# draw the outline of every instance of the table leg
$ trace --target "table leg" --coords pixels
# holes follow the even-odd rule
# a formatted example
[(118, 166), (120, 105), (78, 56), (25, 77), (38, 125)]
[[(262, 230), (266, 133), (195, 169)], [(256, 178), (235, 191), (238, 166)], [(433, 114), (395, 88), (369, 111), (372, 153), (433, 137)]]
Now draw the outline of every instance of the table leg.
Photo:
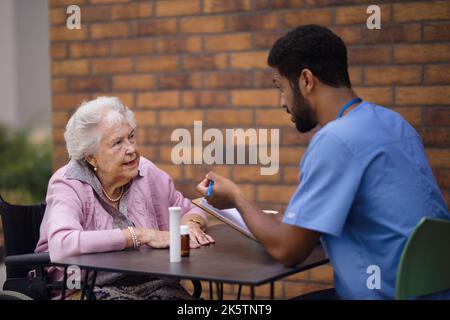
[(89, 270), (86, 270), (84, 279), (82, 287), (81, 296), (80, 300), (84, 300), (85, 295), (86, 291), (87, 281), (88, 283)]
[(65, 266), (64, 269), (64, 274), (62, 286), (61, 299), (61, 300), (65, 300), (65, 296), (67, 280), (67, 272), (68, 266)]
[(252, 285), (251, 284), (250, 289), (251, 293), (250, 300), (255, 300), (255, 287)]
[(240, 300), (242, 288), (242, 285), (239, 285), (238, 288), (237, 300)]
[(274, 300), (274, 282), (270, 282), (270, 300)]

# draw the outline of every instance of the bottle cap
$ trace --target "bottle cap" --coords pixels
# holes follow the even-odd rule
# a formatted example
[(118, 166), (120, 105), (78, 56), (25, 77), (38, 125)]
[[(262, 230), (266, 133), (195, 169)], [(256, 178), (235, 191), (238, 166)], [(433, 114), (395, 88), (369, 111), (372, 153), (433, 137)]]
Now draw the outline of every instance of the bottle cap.
[(189, 226), (187, 225), (181, 225), (180, 228), (180, 234), (183, 235), (189, 234)]

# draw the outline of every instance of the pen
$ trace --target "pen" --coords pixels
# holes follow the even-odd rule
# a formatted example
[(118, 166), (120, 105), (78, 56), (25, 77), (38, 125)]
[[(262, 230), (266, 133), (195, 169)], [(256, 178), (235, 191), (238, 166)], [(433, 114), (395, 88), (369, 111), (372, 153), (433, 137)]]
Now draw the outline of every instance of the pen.
[(207, 197), (210, 197), (212, 195), (213, 187), (214, 182), (211, 180), (210, 181), (207, 191)]

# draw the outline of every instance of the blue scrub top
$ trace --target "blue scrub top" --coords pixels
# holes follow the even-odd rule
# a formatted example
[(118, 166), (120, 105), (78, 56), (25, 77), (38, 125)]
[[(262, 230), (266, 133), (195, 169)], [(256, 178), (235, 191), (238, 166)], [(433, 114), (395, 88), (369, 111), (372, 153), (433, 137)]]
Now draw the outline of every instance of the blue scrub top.
[[(344, 116), (328, 123), (315, 134), (306, 151), (300, 165), (300, 183), (289, 204), (284, 217), (284, 223), (317, 231), (322, 234), (321, 240), (333, 266), (335, 287), (339, 296), (344, 299), (392, 299), (395, 295), (395, 284), (397, 268), (401, 254), (408, 237), (423, 216), (450, 219), (448, 208), (429, 166), (421, 139), (415, 130), (399, 114), (388, 109), (368, 102), (363, 102)], [(374, 269), (378, 268), (380, 283), (374, 287), (373, 276)]]

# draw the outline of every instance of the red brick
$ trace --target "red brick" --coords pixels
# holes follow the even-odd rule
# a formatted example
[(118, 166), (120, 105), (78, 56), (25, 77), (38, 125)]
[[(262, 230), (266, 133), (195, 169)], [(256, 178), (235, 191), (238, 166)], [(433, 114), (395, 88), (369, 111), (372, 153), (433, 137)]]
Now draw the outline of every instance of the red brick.
[(156, 4), (156, 8), (155, 10), (156, 16), (170, 16), (189, 15), (196, 14), (200, 13), (200, 1), (198, 0), (182, 1), (184, 0), (174, 0), (170, 1), (158, 1)]
[(146, 58), (141, 58), (136, 61), (136, 70), (139, 72), (155, 72), (174, 71), (178, 70), (179, 66), (179, 56), (169, 56), (163, 55), (165, 56), (154, 56)]
[(366, 67), (364, 71), (364, 83), (370, 85), (383, 85), (406, 84), (417, 84), (421, 83), (422, 79), (422, 68), (418, 66), (376, 66), (372, 67)]
[(213, 107), (224, 107), (228, 105), (228, 93), (221, 91), (188, 91), (182, 93), (182, 103), (184, 107), (192, 108)]
[(223, 71), (221, 72), (212, 72), (205, 75), (205, 87), (212, 88), (241, 88), (252, 87), (253, 83), (253, 75), (251, 72), (237, 71)]
[(278, 15), (273, 13), (265, 13), (261, 14), (244, 15), (234, 16), (230, 16), (230, 31), (234, 32), (259, 30), (276, 29), (278, 26)]
[(231, 99), (233, 107), (244, 106), (259, 106), (274, 107), (279, 104), (279, 94), (276, 89), (270, 90), (233, 90), (231, 93)]
[(185, 89), (200, 88), (202, 87), (203, 79), (202, 75), (198, 73), (178, 73), (174, 74), (164, 74), (159, 76), (159, 89)]
[(58, 144), (62, 144), (65, 142), (64, 135), (64, 128), (54, 128), (53, 127), (52, 132), (53, 143)]
[(58, 61), (52, 62), (52, 76), (77, 75), (84, 75), (88, 74), (88, 64), (87, 60), (65, 60), (63, 61)]
[(416, 42), (421, 40), (422, 29), (420, 24), (406, 24), (404, 25), (383, 25), (381, 30), (371, 30), (364, 28), (362, 30), (362, 35), (363, 43), (370, 44), (382, 44), (384, 43), (393, 45), (404, 42)]
[(251, 9), (251, 0), (229, 0), (225, 1), (221, 0), (204, 0), (203, 7), (203, 12), (206, 13), (232, 12), (241, 11), (247, 11)]
[(362, 67), (349, 67), (348, 70), (349, 75), (350, 79), (352, 85), (360, 85), (362, 82)]
[(329, 284), (333, 284), (334, 279), (333, 274), (333, 269), (332, 265), (328, 264), (324, 264), (326, 265), (319, 266), (311, 269), (310, 272), (310, 280), (316, 282), (324, 283)]
[(450, 170), (448, 169), (437, 169), (433, 170), (433, 172), (434, 175), (440, 188), (450, 188)]
[(85, 7), (81, 9), (81, 11), (82, 21), (89, 22), (99, 21), (110, 20), (111, 18), (111, 8), (108, 6), (96, 6), (94, 7)]
[[(57, 7), (66, 6), (74, 4), (74, 1), (72, 0), (49, 0), (48, 3), (50, 8)], [(83, 4), (87, 2), (87, 0), (77, 0), (75, 4), (79, 5)]]
[(153, 45), (153, 40), (149, 38), (141, 38), (138, 40), (118, 40), (112, 41), (111, 48), (111, 54), (114, 56), (122, 56), (139, 55), (143, 55), (155, 52)]
[(445, 22), (443, 23), (439, 23), (425, 24), (423, 28), (423, 37), (424, 41), (441, 41), (446, 42), (450, 41), (450, 24), (449, 22)]
[(187, 34), (196, 33), (207, 33), (224, 32), (226, 27), (225, 20), (225, 16), (205, 16), (207, 17), (184, 18), (180, 19), (180, 27), (181, 33)]
[(362, 30), (364, 30), (365, 29), (360, 26), (348, 26), (344, 27), (335, 27), (331, 28), (332, 31), (342, 39), (347, 46), (353, 44), (357, 44), (361, 42), (362, 38)]
[(304, 0), (287, 0), (289, 1), (283, 0), (254, 0), (253, 3), (254, 9), (257, 10), (277, 9), (294, 8), (302, 7), (304, 4)]
[(261, 175), (261, 168), (258, 164), (258, 166), (233, 166), (232, 171), (233, 176), (233, 181), (238, 182), (253, 182), (258, 183), (271, 182), (275, 183), (280, 181), (280, 174), (272, 175)]
[(423, 140), (423, 142), (426, 147), (443, 148), (448, 148), (450, 145), (450, 129), (448, 128), (424, 128), (420, 130), (419, 131), (419, 135), (420, 134)]
[(391, 51), (392, 51), (391, 47), (360, 47), (358, 48), (348, 48), (348, 59), (349, 65), (356, 65), (363, 64), (361, 65), (370, 64), (385, 64), (391, 62)]
[(129, 19), (144, 18), (152, 16), (153, 12), (153, 7), (152, 3), (130, 3), (132, 4), (116, 5), (112, 6), (112, 20), (125, 19)]
[(255, 70), (254, 72), (255, 76), (255, 80), (254, 85), (257, 88), (263, 88), (265, 87), (270, 88), (274, 88), (272, 73), (272, 69), (266, 69), (264, 70)]
[(275, 109), (261, 109), (255, 111), (256, 115), (256, 125), (266, 127), (288, 127), (292, 126), (292, 122), (291, 122), (290, 118), (283, 109), (279, 108)]
[(105, 91), (109, 91), (111, 86), (110, 81), (107, 77), (99, 76), (92, 76), (88, 77), (80, 77), (70, 79), (70, 86), (71, 92), (86, 92)]
[(231, 51), (247, 49), (251, 48), (251, 34), (247, 33), (233, 33), (235, 34), (230, 34), (209, 36), (205, 36), (204, 41), (206, 50), (214, 52), (217, 51)]
[(449, 55), (450, 49), (450, 44), (443, 44), (425, 44), (403, 45), (394, 47), (394, 61), (398, 63), (414, 63), (437, 62), (448, 62)]
[(150, 90), (155, 88), (155, 77), (151, 75), (121, 75), (119, 76), (114, 76), (113, 81), (113, 90)]
[(267, 185), (259, 185), (257, 188), (257, 200), (259, 201), (271, 203), (282, 203), (287, 204), (292, 196), (296, 189), (296, 186), (289, 186)]
[(109, 43), (97, 41), (94, 43), (74, 43), (70, 45), (70, 54), (71, 58), (75, 58), (96, 57), (101, 57), (109, 55), (110, 47)]
[(354, 87), (355, 91), (365, 100), (378, 104), (386, 106), (392, 105), (393, 101), (393, 90), (390, 86), (388, 87)]
[(441, 64), (437, 65), (430, 65), (426, 66), (425, 71), (425, 82), (431, 84), (450, 84), (450, 64)]
[(147, 125), (152, 126), (157, 124), (157, 117), (156, 112), (152, 111), (136, 111), (134, 112), (136, 120), (138, 126), (145, 126)]
[(271, 48), (278, 39), (286, 34), (286, 32), (278, 31), (273, 31), (267, 32), (263, 31), (265, 32), (256, 32), (253, 36), (253, 44), (255, 48)]
[(187, 127), (192, 127), (195, 121), (201, 121), (203, 118), (203, 112), (199, 111), (193, 111), (165, 111), (160, 113), (160, 126)]
[(204, 165), (200, 166), (196, 165), (185, 165), (184, 168), (185, 175), (185, 179), (193, 180), (195, 181), (199, 181), (204, 177), (205, 177), (208, 172), (212, 171), (222, 176), (226, 177), (230, 177), (230, 173), (231, 166), (227, 165)]
[(55, 109), (74, 109), (78, 107), (84, 100), (89, 100), (91, 95), (87, 94), (67, 95), (55, 95), (55, 93), (52, 97), (52, 108)]
[[(307, 133), (302, 134), (298, 132), (294, 126), (294, 124), (292, 124), (290, 128), (284, 128), (281, 133), (282, 133), (282, 145), (300, 145), (304, 146), (308, 144), (315, 133), (317, 129), (314, 129)], [(288, 113), (284, 116), (288, 117)]]
[(130, 72), (133, 67), (133, 60), (128, 58), (122, 58), (120, 59), (108, 59), (94, 60), (91, 62), (92, 72), (94, 74), (112, 74)]
[(283, 182), (287, 184), (299, 184), (300, 180), (299, 175), (300, 175), (299, 168), (298, 166), (286, 166), (282, 168), (283, 176)]
[(73, 41), (82, 40), (87, 38), (87, 29), (86, 25), (81, 25), (81, 29), (74, 29), (72, 30), (68, 29), (65, 25), (61, 27), (50, 27), (50, 31), (49, 33), (51, 42), (64, 41)]
[(450, 104), (450, 86), (434, 86), (424, 87), (396, 87), (396, 104), (399, 105), (446, 105)]
[(192, 55), (183, 57), (183, 69), (188, 70), (198, 70), (221, 69), (225, 69), (228, 64), (227, 54), (223, 53), (218, 54), (210, 54)]
[(198, 52), (202, 51), (202, 45), (200, 36), (189, 36), (185, 37), (171, 38), (161, 39), (157, 39), (156, 45), (159, 53), (164, 54), (175, 53)]
[(301, 159), (304, 153), (305, 149), (304, 147), (299, 147), (295, 148), (289, 147), (281, 147), (279, 151), (279, 157), (281, 166), (282, 165), (299, 165)]
[(435, 1), (427, 2), (421, 1), (423, 2), (409, 3), (403, 3), (393, 4), (393, 19), (400, 22), (411, 21), (436, 20), (448, 20), (449, 16), (450, 8), (450, 3), (447, 1)]
[(57, 145), (55, 143), (52, 149), (53, 156), (52, 163), (52, 170), (53, 172), (65, 165), (66, 165), (69, 159), (68, 156), (66, 149), (64, 145)]
[[(96, 4), (107, 4), (122, 3), (127, 2), (130, 0), (90, 0), (91, 3)], [(77, 1), (78, 3), (78, 0)]]
[(53, 127), (65, 127), (67, 123), (68, 119), (68, 115), (67, 112), (63, 111), (53, 111), (52, 113), (52, 117), (51, 122)]
[(114, 23), (100, 23), (92, 24), (90, 28), (91, 34), (92, 39), (100, 39), (115, 38), (126, 37), (130, 35), (130, 28), (129, 24), (121, 22)]
[(450, 149), (449, 149), (448, 149), (426, 148), (426, 154), (427, 154), (430, 165), (434, 168), (446, 168), (446, 169), (450, 168)]
[(251, 125), (253, 122), (252, 111), (246, 110), (245, 111), (241, 110), (209, 110), (206, 115), (206, 119), (208, 126), (238, 126), (238, 127), (242, 126)]
[(425, 108), (423, 112), (424, 121), (424, 125), (429, 126), (450, 126), (450, 108), (446, 107), (442, 107), (444, 108)]
[(416, 127), (420, 127), (422, 124), (422, 108), (420, 107), (413, 107), (407, 106), (409, 107), (403, 107), (393, 108), (393, 110), (401, 114), (401, 116), (405, 118), (410, 124)]
[(140, 108), (149, 108), (153, 109), (158, 108), (176, 108), (179, 106), (180, 94), (178, 91), (161, 91), (157, 92), (141, 93), (138, 95), (137, 106)]
[(267, 68), (269, 67), (267, 63), (268, 53), (267, 51), (258, 51), (254, 52), (233, 53), (230, 55), (231, 67), (234, 68), (246, 69), (263, 68)]
[(167, 35), (172, 35), (176, 33), (177, 26), (176, 25), (176, 19), (162, 19), (138, 22), (137, 27), (137, 36), (146, 36)]
[(64, 24), (65, 26), (67, 16), (66, 15), (66, 7), (62, 7), (60, 8), (50, 9), (49, 14), (49, 21), (51, 25)]
[(51, 87), (52, 93), (66, 93), (67, 91), (67, 80), (62, 78), (53, 78), (51, 81)]
[(67, 47), (65, 43), (61, 43), (57, 44), (52, 44), (50, 48), (50, 55), (53, 61), (54, 60), (55, 60), (68, 57), (67, 56)]
[(298, 27), (300, 23), (303, 25), (308, 24), (331, 25), (333, 18), (333, 13), (331, 9), (307, 9), (309, 10), (304, 10), (296, 12), (286, 12), (281, 15), (281, 23), (283, 27), (288, 28), (293, 28)]
[[(367, 4), (362, 6), (343, 6), (336, 8), (335, 15), (335, 23), (339, 25), (356, 24), (361, 24), (365, 27), (367, 19), (369, 18), (370, 14), (366, 13), (368, 5)], [(390, 21), (391, 11), (391, 7), (388, 3), (384, 5), (379, 5), (381, 12), (381, 26), (383, 30), (383, 25)]]

